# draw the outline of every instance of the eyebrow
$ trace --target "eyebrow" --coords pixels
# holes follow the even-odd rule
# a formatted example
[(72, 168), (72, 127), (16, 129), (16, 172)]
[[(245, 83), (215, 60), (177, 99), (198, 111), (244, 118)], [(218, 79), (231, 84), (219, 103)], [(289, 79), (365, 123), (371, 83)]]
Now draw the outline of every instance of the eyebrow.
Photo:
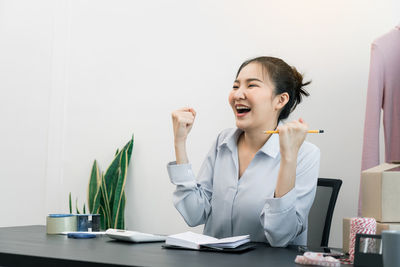
[[(264, 82), (256, 78), (251, 78), (244, 80), (248, 83), (254, 81), (261, 82), (262, 83)], [(234, 83), (240, 83), (240, 81), (239, 80), (235, 80)]]

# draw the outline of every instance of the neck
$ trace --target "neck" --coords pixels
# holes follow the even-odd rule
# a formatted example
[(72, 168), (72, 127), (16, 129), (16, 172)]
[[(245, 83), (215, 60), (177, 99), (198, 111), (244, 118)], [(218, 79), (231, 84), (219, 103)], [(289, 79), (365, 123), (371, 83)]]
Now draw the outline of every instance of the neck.
[(268, 130), (272, 130), (276, 129), (277, 125), (277, 123), (271, 123), (265, 127), (253, 129), (248, 129), (244, 130), (241, 140), (243, 143), (253, 151), (256, 152), (267, 142), (271, 135), (272, 134), (265, 134), (264, 131)]

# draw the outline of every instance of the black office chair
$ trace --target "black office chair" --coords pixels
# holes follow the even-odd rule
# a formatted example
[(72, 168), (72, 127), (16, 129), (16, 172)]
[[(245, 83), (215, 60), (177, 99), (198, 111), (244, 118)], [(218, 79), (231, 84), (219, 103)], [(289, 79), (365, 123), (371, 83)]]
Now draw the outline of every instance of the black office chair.
[(326, 247), (328, 246), (330, 230), (331, 226), (332, 218), (338, 194), (342, 184), (342, 180), (338, 179), (334, 179), (318, 178), (318, 181), (315, 199), (313, 204), (310, 210), (308, 218), (308, 224), (307, 245), (309, 248)]

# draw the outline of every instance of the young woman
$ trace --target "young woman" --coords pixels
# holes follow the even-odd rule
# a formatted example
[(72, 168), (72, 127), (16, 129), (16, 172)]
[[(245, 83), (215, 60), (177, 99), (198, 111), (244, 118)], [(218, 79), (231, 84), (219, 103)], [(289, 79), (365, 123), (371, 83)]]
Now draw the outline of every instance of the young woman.
[[(319, 171), (320, 151), (315, 145), (305, 141), (308, 125), (301, 119), (284, 124), (283, 122), (301, 101), (302, 97), (310, 95), (302, 88), (311, 82), (303, 83), (303, 78), (294, 67), (291, 67), (282, 60), (274, 57), (259, 57), (244, 62), (240, 67), (228, 98), (236, 120), (236, 128), (222, 131), (211, 148), (202, 166), (196, 179), (186, 154), (186, 140), (194, 122), (196, 114), (193, 108), (183, 108), (172, 112), (176, 161), (169, 163), (167, 167), (170, 179), (177, 186), (173, 196), (174, 204), (189, 226), (205, 225), (204, 234), (219, 238), (249, 234), (252, 241), (267, 242), (272, 246), (286, 246), (290, 244), (306, 245), (308, 214), (314, 199)], [(279, 134), (264, 134), (265, 130), (278, 130)]]

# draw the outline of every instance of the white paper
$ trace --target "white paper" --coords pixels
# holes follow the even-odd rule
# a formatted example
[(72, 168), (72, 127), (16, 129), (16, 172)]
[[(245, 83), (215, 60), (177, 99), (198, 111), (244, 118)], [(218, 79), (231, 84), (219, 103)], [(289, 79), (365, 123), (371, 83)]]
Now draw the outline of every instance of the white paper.
[(201, 245), (218, 248), (235, 248), (250, 241), (249, 235), (238, 236), (219, 239), (210, 236), (194, 233), (189, 231), (189, 232), (180, 233), (180, 234), (171, 235), (167, 237), (166, 244), (196, 249), (199, 249)]

